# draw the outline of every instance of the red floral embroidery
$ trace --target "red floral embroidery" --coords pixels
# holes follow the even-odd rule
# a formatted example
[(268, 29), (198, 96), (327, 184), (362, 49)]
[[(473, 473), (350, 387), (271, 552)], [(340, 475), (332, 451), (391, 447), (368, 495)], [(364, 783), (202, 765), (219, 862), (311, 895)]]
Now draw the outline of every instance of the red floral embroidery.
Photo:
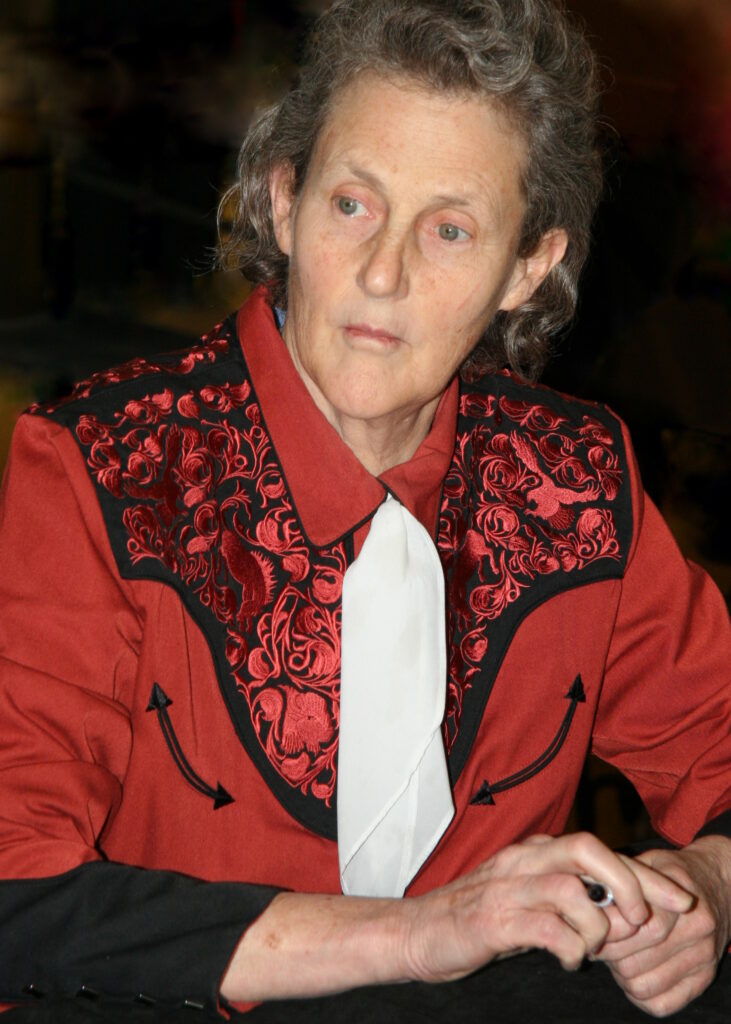
[[(80, 415), (75, 435), (87, 451), (87, 463), (99, 486), (126, 503), (121, 516), (128, 535), (127, 550), (133, 566), (152, 558), (180, 579), (216, 618), (225, 630), (225, 656), (241, 696), (245, 699), (256, 736), (271, 765), (287, 784), (330, 805), (335, 788), (340, 656), (340, 598), (346, 562), (342, 544), (314, 563), (296, 517), (248, 382), (193, 388), (176, 398), (170, 387), (130, 400), (105, 423), (94, 412)], [(227, 417), (238, 412), (235, 423)]]
[(445, 735), (448, 751), (453, 747), (459, 730), (465, 697), (488, 651), (491, 633), (488, 625), (503, 616), (538, 578), (582, 570), (599, 559), (619, 560), (620, 552), (613, 511), (605, 506), (616, 498), (623, 478), (612, 434), (597, 418), (585, 414), (579, 425), (544, 404), (471, 392), (461, 396), (460, 412), (466, 419), (445, 484), (438, 541), (449, 589), (448, 608), (451, 643)]
[(310, 598), (305, 602), (299, 589), (289, 586), (281, 592), (271, 612), (265, 612), (258, 621), (257, 632), (260, 644), (252, 650), (248, 663), (249, 681), (241, 680), (240, 684), (249, 699), (253, 723), (270, 760), (284, 778), (330, 805), (335, 786), (340, 666), (340, 613), (339, 602), (345, 565), (344, 553), (338, 548), (340, 566), (331, 568), (339, 577), (339, 586), (333, 602), (321, 605)]
[[(249, 382), (196, 385), (178, 379), (202, 360), (213, 360), (229, 346), (225, 336), (216, 336), (171, 368), (135, 361), (113, 375), (100, 375), (76, 391), (77, 398), (102, 383), (154, 372), (156, 388), (138, 393), (102, 418), (99, 403), (76, 420), (76, 435), (98, 487), (121, 502), (128, 559), (143, 570), (153, 560), (190, 592), (214, 618), (222, 652), (242, 708), (234, 714), (253, 728), (254, 742), (287, 793), (293, 792), (333, 811), (338, 730), (340, 653), (340, 599), (347, 562), (343, 543), (314, 551), (304, 538)], [(438, 542), (447, 585), (450, 647), (445, 737), (448, 751), (454, 750), (466, 705), (474, 717), (470, 694), (477, 673), (490, 670), (493, 646), (502, 643), (531, 587), (584, 571), (602, 558), (617, 562), (621, 555), (612, 506), (624, 478), (611, 431), (593, 415), (567, 417), (545, 404), (473, 391), (463, 394), (454, 457), (444, 485)]]

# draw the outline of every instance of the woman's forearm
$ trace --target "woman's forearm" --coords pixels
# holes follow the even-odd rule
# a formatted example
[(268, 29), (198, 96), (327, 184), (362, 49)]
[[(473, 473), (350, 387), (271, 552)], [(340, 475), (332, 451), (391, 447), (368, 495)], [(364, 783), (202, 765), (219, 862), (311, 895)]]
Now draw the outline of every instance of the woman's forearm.
[(248, 1001), (322, 995), (365, 985), (413, 980), (436, 982), (460, 978), (492, 960), (526, 948), (550, 949), (569, 970), (577, 968), (586, 954), (601, 948), (609, 926), (606, 915), (587, 899), (580, 874), (600, 879), (613, 890), (616, 908), (635, 930), (648, 916), (643, 885), (657, 905), (685, 912), (692, 903), (692, 896), (670, 880), (645, 868), (642, 886), (630, 863), (611, 852), (594, 837), (586, 834), (559, 838), (539, 837), (503, 849), (473, 871), (436, 890), (418, 897), (396, 900), (279, 893), (242, 937), (222, 981), (221, 994), (231, 1001)]
[(402, 953), (412, 901), (360, 898), (331, 895), (280, 893), (244, 934), (228, 967), (221, 986), (221, 996), (232, 1001), (253, 1001), (323, 995), (365, 985), (409, 980)]

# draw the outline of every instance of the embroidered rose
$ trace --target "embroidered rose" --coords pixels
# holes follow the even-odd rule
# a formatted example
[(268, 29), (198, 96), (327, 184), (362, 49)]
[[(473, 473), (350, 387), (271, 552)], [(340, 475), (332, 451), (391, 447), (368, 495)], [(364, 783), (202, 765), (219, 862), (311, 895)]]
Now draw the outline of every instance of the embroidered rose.
[(484, 444), (479, 455), (479, 472), (485, 489), (505, 503), (520, 508), (526, 503), (521, 487), (526, 475), (526, 471), (517, 457), (506, 435), (497, 434)]
[(587, 440), (593, 440), (604, 446), (611, 446), (613, 443), (613, 437), (606, 427), (599, 421), (589, 416), (585, 415), (583, 418), (583, 425), (579, 431), (581, 437)]
[(318, 567), (315, 571), (312, 583), (312, 592), (315, 602), (319, 605), (325, 605), (334, 604), (339, 601), (342, 593), (343, 577), (343, 572), (334, 568), (324, 567)]
[(305, 792), (311, 790), (315, 796), (329, 804), (334, 791), (335, 780), (334, 767), (336, 745), (335, 736), (335, 724), (330, 716), (325, 700), (319, 694), (300, 691), (289, 685), (270, 687), (258, 694), (252, 704), (252, 718), (267, 755), (282, 777)]
[(301, 692), (289, 686), (282, 687), (286, 700), (286, 709), (282, 724), (282, 747), (288, 755), (300, 753), (304, 748), (310, 753), (317, 753), (320, 748), (332, 739), (334, 732), (333, 725), (328, 714), (326, 702), (319, 694), (312, 692)]
[(502, 504), (496, 504), (480, 508), (476, 518), (485, 538), (489, 543), (501, 546), (507, 546), (511, 538), (516, 535), (520, 527), (520, 521), (514, 509)]
[(479, 664), (486, 654), (488, 646), (488, 640), (484, 629), (476, 629), (467, 633), (462, 639), (460, 644), (460, 648), (465, 661), (475, 664)]
[(619, 558), (619, 549), (612, 514), (607, 510), (594, 509), (590, 508), (583, 511), (578, 519), (576, 530), (565, 537), (558, 540), (554, 549), (565, 571), (580, 569), (598, 557)]
[(545, 543), (539, 542), (536, 538), (532, 546), (528, 557), (525, 561), (526, 569), (540, 575), (546, 575), (557, 571), (562, 567), (559, 559), (549, 548)]
[(298, 550), (305, 550), (304, 539), (288, 507), (280, 507), (268, 512), (261, 521), (256, 524), (255, 533), (256, 542), (273, 554), (281, 554)]

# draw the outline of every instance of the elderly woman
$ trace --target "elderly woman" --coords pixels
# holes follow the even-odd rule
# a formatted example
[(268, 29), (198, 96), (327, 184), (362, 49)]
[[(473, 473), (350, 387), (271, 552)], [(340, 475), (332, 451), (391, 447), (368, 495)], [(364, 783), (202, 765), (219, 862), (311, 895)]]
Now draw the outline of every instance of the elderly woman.
[[(548, 948), (570, 970), (590, 954), (606, 961), (631, 1000), (656, 1015), (681, 1007), (706, 987), (731, 936), (731, 793), (725, 609), (712, 583), (685, 563), (640, 484), (625, 430), (609, 411), (525, 383), (541, 369), (550, 335), (570, 318), (598, 188), (593, 59), (581, 35), (550, 0), (340, 0), (319, 20), (298, 87), (254, 125), (241, 151), (235, 224), (223, 247), (258, 287), (241, 311), (188, 353), (98, 374), (56, 407), (35, 408), (18, 426), (2, 501), (2, 741), (0, 757), (0, 907), (13, 941), (3, 943), (2, 997), (93, 990), (120, 998), (221, 1005), (405, 979), (446, 980), (528, 947)], [(620, 857), (590, 835), (562, 835), (588, 748), (620, 767), (638, 788), (659, 830), (678, 848)], [(588, 898), (582, 878), (610, 888), (614, 903), (600, 908)]]

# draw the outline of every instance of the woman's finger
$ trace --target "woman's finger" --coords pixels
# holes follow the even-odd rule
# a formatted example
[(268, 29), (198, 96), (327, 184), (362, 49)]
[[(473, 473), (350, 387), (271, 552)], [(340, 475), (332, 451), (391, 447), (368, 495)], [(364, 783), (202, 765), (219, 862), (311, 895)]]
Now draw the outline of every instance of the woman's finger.
[(609, 927), (604, 946), (601, 951), (611, 943), (617, 943), (625, 940), (635, 935), (642, 926), (630, 923), (623, 916), (614, 905), (603, 909), (608, 921)]
[(611, 851), (595, 837), (585, 833), (566, 838), (573, 841), (571, 851), (576, 863), (587, 865), (587, 874), (611, 889), (616, 907), (629, 924), (641, 925), (649, 916), (648, 904), (676, 913), (687, 913), (695, 904), (695, 896), (674, 879), (639, 861)]
[[(647, 919), (649, 912), (637, 874), (631, 869), (631, 861), (622, 859), (594, 836), (588, 833), (578, 833), (557, 838), (550, 842), (538, 844), (521, 844), (517, 847), (510, 847), (505, 849), (506, 869), (528, 874), (563, 873), (589, 877), (610, 888), (613, 894), (615, 904), (624, 918), (632, 924), (639, 925)], [(497, 854), (494, 862), (500, 871), (501, 854)], [(667, 888), (674, 891), (675, 885), (667, 879)], [(517, 863), (508, 863), (511, 856)]]
[[(606, 942), (595, 958), (614, 964), (623, 965), (618, 968), (623, 971), (631, 970), (635, 974), (652, 967), (668, 957), (668, 951), (663, 949), (662, 945), (673, 930), (678, 917), (676, 913), (654, 908), (651, 916), (634, 934), (616, 939), (611, 928)], [(653, 949), (660, 950), (651, 960), (640, 958)]]
[(618, 855), (636, 876), (641, 886), (645, 899), (654, 906), (676, 913), (686, 913), (692, 909), (696, 902), (696, 894), (673, 878), (644, 863), (639, 859), (631, 858), (619, 853)]
[(579, 933), (553, 911), (532, 909), (517, 910), (506, 929), (504, 937), (516, 949), (543, 949), (553, 954), (558, 959), (565, 970), (577, 970), (587, 954), (586, 943)]
[(545, 949), (557, 957), (565, 969), (576, 970), (587, 955), (602, 944), (608, 928), (607, 916), (589, 900), (581, 882), (573, 875), (546, 875), (528, 876), (486, 884), (498, 887), (502, 906), (498, 915), (493, 915), (502, 931), (501, 942), (514, 949), (537, 948)]
[(584, 956), (600, 948), (606, 937), (609, 925), (606, 915), (588, 897), (584, 886), (576, 876), (568, 874), (528, 876), (522, 885), (521, 897), (526, 907), (530, 907), (538, 911), (554, 913), (582, 937), (584, 947)]
[[(675, 1010), (686, 1003), (682, 1002), (675, 1004), (674, 1000), (684, 994), (686, 1002), (705, 989), (715, 974), (715, 962), (702, 954), (697, 947), (689, 946), (679, 950), (671, 957), (666, 957), (659, 962), (628, 976), (620, 971), (617, 965), (609, 965), (616, 981), (627, 995), (638, 1005), (645, 1007), (659, 1000), (669, 1005), (673, 1002)], [(692, 995), (687, 994), (686, 982), (692, 978)]]

